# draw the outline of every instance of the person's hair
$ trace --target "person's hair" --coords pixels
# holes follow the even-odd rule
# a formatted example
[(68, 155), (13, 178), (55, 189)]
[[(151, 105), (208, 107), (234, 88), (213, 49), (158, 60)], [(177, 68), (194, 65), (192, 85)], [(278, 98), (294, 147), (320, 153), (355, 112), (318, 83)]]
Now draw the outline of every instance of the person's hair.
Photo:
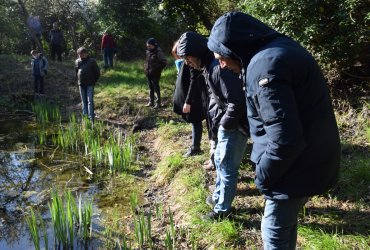
[(87, 49), (85, 47), (81, 47), (77, 49), (77, 54), (79, 55), (83, 53), (87, 53)]
[(38, 51), (36, 50), (31, 50), (30, 54), (33, 55), (38, 53)]
[(175, 41), (171, 51), (172, 56), (176, 59), (180, 59), (180, 57), (177, 53), (178, 41), (179, 40)]

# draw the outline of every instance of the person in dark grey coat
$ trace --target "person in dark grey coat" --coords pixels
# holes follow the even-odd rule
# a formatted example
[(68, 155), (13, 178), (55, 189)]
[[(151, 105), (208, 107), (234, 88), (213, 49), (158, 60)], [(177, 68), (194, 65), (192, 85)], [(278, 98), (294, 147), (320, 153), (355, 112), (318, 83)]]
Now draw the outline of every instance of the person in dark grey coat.
[(328, 90), (324, 77), (316, 61), (301, 45), (290, 38), (277, 32), (258, 20), (244, 13), (235, 12), (225, 14), (218, 19), (214, 25), (208, 41), (208, 47), (219, 61), (222, 68), (228, 68), (241, 74), (246, 86), (248, 117), (253, 145), (251, 159), (256, 165), (256, 173), (255, 182), (257, 187), (265, 195), (266, 203), (261, 226), (264, 249), (295, 249), (297, 234), (297, 217), (300, 210), (310, 196), (321, 194), (334, 186), (338, 179), (340, 159), (340, 143), (339, 134)]
[(246, 146), (249, 130), (246, 116), (245, 97), (242, 82), (237, 75), (227, 69), (221, 69), (219, 63), (214, 57), (212, 53), (207, 47), (207, 39), (196, 32), (185, 32), (178, 41), (177, 54), (185, 59), (185, 63), (198, 70), (202, 70), (209, 88), (212, 92), (209, 109), (209, 115), (212, 121), (212, 130), (216, 130), (218, 140), (215, 152), (214, 159), (216, 167), (216, 180), (215, 189), (212, 195), (207, 198), (206, 202), (213, 207), (213, 211), (205, 216), (206, 219), (214, 219), (223, 218), (229, 214), (231, 209), (231, 204), (235, 196), (238, 176), (238, 171)]
[(177, 48), (178, 42), (177, 40), (172, 49), (172, 54), (176, 60), (175, 62), (178, 67), (178, 71), (173, 99), (173, 111), (177, 114), (181, 115), (185, 121), (192, 124), (192, 144), (191, 146), (184, 155), (184, 157), (188, 157), (200, 154), (201, 152), (201, 143), (203, 126), (202, 122), (205, 118), (208, 124), (207, 114), (209, 99), (208, 92), (204, 78), (200, 71), (190, 67), (177, 55)]
[(51, 58), (54, 62), (55, 60), (56, 55), (59, 62), (63, 61), (62, 60), (62, 55), (64, 43), (65, 43), (63, 33), (59, 28), (59, 26), (57, 22), (54, 22), (53, 24), (53, 28), (54, 29), (50, 30), (49, 35), (50, 46)]
[(95, 59), (91, 58), (88, 53), (85, 47), (80, 47), (77, 51), (79, 58), (75, 62), (75, 70), (78, 81), (79, 89), (81, 97), (82, 103), (82, 107), (83, 115), (87, 115), (90, 121), (94, 123), (94, 116), (95, 118), (94, 109), (94, 87), (96, 83), (100, 76), (100, 70)]

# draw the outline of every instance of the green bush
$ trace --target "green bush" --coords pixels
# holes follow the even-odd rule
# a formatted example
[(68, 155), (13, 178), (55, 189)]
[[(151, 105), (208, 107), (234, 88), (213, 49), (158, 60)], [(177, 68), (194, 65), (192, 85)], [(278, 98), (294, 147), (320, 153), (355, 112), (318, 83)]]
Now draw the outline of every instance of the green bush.
[(369, 42), (370, 6), (367, 1), (359, 0), (288, 0), (284, 1), (274, 0), (256, 0), (252, 1), (245, 1), (239, 6), (242, 10), (261, 20), (277, 30), (297, 40), (310, 51), (324, 68), (329, 69), (335, 68), (341, 71), (350, 69), (354, 66), (361, 66), (365, 68), (369, 67)]

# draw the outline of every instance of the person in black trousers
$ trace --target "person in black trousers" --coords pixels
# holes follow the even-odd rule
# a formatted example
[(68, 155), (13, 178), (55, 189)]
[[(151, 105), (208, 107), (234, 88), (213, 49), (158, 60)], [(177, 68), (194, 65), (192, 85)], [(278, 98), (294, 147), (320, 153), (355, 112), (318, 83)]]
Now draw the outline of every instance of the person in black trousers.
[[(161, 100), (159, 80), (160, 80), (162, 70), (164, 69), (167, 64), (166, 58), (165, 58), (163, 53), (158, 43), (154, 38), (149, 38), (146, 44), (147, 48), (146, 55), (146, 61), (144, 65), (144, 71), (147, 78), (150, 92), (150, 100), (146, 106), (151, 107), (157, 108), (161, 107)], [(156, 101), (154, 98), (154, 91), (157, 96)]]

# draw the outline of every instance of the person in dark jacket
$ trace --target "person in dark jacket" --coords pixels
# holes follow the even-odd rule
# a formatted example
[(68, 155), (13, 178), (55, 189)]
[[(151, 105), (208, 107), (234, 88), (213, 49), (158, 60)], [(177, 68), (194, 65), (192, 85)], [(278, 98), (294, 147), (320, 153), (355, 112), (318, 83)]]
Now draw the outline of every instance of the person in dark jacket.
[[(161, 102), (160, 87), (159, 83), (161, 75), (162, 70), (164, 69), (167, 64), (166, 58), (165, 58), (163, 53), (157, 41), (153, 38), (149, 38), (146, 43), (147, 48), (146, 55), (146, 61), (144, 65), (144, 70), (147, 80), (150, 92), (150, 100), (146, 106), (151, 107), (157, 108), (161, 107)], [(156, 93), (157, 97), (155, 104), (154, 103), (154, 92)]]
[(236, 194), (236, 190), (239, 166), (245, 151), (248, 132), (248, 125), (246, 115), (245, 98), (242, 81), (238, 77), (238, 75), (227, 69), (221, 69), (219, 63), (214, 57), (212, 53), (207, 47), (207, 39), (196, 32), (187, 32), (180, 36), (177, 50), (177, 54), (182, 57), (189, 66), (198, 70), (202, 70), (209, 88), (212, 92), (209, 109), (209, 114), (212, 120), (212, 130), (217, 130), (217, 138), (218, 140), (214, 156), (216, 168), (216, 180), (215, 189), (212, 196), (207, 197), (206, 203), (213, 206), (213, 211), (206, 215), (204, 219), (214, 219), (223, 218), (229, 214), (231, 209), (231, 204)]
[(80, 94), (82, 102), (82, 107), (83, 115), (88, 115), (89, 120), (93, 122), (95, 117), (94, 110), (94, 87), (96, 83), (100, 76), (100, 70), (95, 59), (91, 58), (88, 53), (85, 47), (80, 47), (77, 51), (79, 58), (76, 60), (75, 65), (76, 76), (77, 76)]
[(117, 46), (115, 41), (113, 37), (109, 32), (107, 29), (103, 34), (101, 44), (101, 49), (103, 54), (104, 66), (105, 69), (112, 68), (113, 68), (113, 57), (117, 50)]
[(297, 219), (298, 213), (309, 197), (325, 192), (336, 184), (338, 177), (340, 158), (340, 139), (331, 101), (324, 77), (317, 63), (307, 50), (294, 40), (272, 29), (258, 20), (244, 13), (235, 12), (223, 15), (214, 24), (208, 43), (209, 48), (220, 62), (221, 68), (229, 68), (236, 72), (241, 73), (246, 86), (248, 117), (253, 145), (251, 159), (256, 165), (256, 172), (255, 183), (259, 190), (265, 195), (266, 203), (261, 225), (264, 249), (295, 249), (297, 234)]
[(37, 94), (43, 95), (44, 93), (44, 77), (47, 71), (48, 66), (48, 62), (46, 58), (42, 54), (35, 50), (32, 50), (31, 53), (32, 58), (31, 62), (32, 70), (32, 74), (34, 78), (34, 92), (37, 96)]
[(64, 43), (65, 42), (64, 39), (63, 32), (60, 30), (57, 22), (54, 22), (53, 24), (53, 28), (49, 33), (49, 37), (51, 53), (51, 58), (54, 62), (55, 60), (56, 55), (57, 56), (57, 60), (61, 62), (62, 60), (62, 55)]
[(205, 80), (200, 71), (192, 68), (182, 62), (184, 61), (177, 54), (177, 50), (178, 40), (172, 48), (172, 56), (176, 59), (175, 64), (179, 69), (173, 98), (174, 100), (174, 106), (173, 108), (174, 112), (182, 116), (185, 121), (192, 124), (192, 145), (184, 155), (184, 157), (194, 156), (201, 153), (201, 146), (200, 148), (203, 127), (202, 122), (206, 117), (209, 99)]

